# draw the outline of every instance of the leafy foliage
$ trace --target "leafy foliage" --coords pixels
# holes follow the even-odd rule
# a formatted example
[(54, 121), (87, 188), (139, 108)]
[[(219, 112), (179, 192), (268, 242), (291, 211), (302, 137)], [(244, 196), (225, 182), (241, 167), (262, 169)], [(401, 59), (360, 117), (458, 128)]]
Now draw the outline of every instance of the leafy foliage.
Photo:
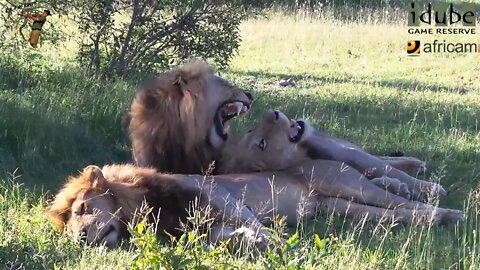
[(233, 54), (239, 47), (240, 38), (238, 27), (244, 15), (236, 6), (220, 1), (155, 1), (151, 0), (141, 1), (106, 0), (108, 1), (74, 1), (76, 9), (83, 11), (75, 17), (79, 28), (89, 38), (84, 40), (79, 56), (79, 61), (86, 64), (95, 72), (96, 76), (104, 75), (108, 77), (133, 73), (142, 70), (156, 70), (192, 57), (200, 57), (211, 60), (219, 66), (226, 66)]

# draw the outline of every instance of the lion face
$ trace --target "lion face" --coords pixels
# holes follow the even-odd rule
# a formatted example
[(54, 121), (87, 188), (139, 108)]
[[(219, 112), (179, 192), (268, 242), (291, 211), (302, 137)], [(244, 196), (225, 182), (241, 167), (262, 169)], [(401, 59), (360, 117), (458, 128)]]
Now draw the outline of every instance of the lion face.
[(291, 120), (281, 112), (277, 110), (271, 110), (264, 114), (261, 120), (251, 129), (237, 138), (227, 142), (222, 152), (221, 171), (223, 173), (246, 172), (272, 170), (282, 170), (299, 163), (307, 159), (307, 155), (301, 147), (299, 147), (299, 143), (306, 139), (313, 131), (310, 125), (306, 122), (302, 120)]
[(106, 185), (106, 181), (99, 167), (93, 166), (88, 166), (79, 178), (71, 178), (64, 188), (59, 193), (47, 211), (51, 218), (64, 230), (75, 237), (79, 237), (85, 240), (88, 245), (103, 244), (109, 247), (115, 247), (120, 240), (125, 230), (125, 224), (116, 216), (120, 210), (116, 206), (115, 199), (108, 191)]
[(71, 215), (66, 224), (66, 231), (76, 236), (85, 237), (87, 244), (104, 244), (109, 247), (114, 247), (119, 240), (121, 223), (114, 215), (116, 210), (113, 197), (105, 192), (100, 193), (96, 190), (85, 190), (80, 193), (75, 201), (73, 202), (71, 210)]

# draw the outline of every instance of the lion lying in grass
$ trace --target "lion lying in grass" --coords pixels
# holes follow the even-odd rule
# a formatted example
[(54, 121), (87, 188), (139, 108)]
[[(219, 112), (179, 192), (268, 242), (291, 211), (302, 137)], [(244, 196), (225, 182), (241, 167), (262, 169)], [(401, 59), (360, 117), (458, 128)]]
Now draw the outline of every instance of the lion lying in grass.
[[(331, 161), (307, 161), (291, 170), (272, 172), (264, 172), (213, 176), (164, 174), (149, 168), (142, 168), (132, 165), (113, 165), (100, 168), (96, 166), (87, 166), (79, 176), (69, 178), (46, 211), (59, 228), (76, 236), (83, 236), (89, 245), (102, 244), (113, 247), (129, 236), (127, 224), (135, 221), (136, 215), (145, 204), (151, 209), (149, 220), (154, 224), (158, 237), (166, 234), (179, 235), (184, 224), (188, 224), (189, 208), (196, 203), (204, 212), (206, 219), (212, 218), (210, 240), (214, 242), (231, 238), (242, 238), (248, 243), (254, 244), (264, 251), (268, 244), (267, 239), (272, 236), (267, 227), (277, 215), (285, 217), (288, 224), (296, 224), (300, 218), (315, 216), (319, 210), (343, 214), (353, 217), (362, 217), (368, 220), (385, 220), (417, 224), (456, 222), (464, 220), (462, 211), (439, 208), (418, 202), (411, 201), (384, 191), (370, 182), (355, 170), (343, 168), (339, 162)], [(300, 179), (309, 171), (310, 179)]]
[(412, 198), (424, 201), (437, 194), (446, 195), (446, 191), (438, 184), (417, 179), (407, 174), (402, 170), (423, 170), (425, 166), (424, 162), (412, 157), (381, 157), (372, 155), (364, 151), (358, 146), (344, 140), (335, 138), (316, 130), (303, 120), (291, 121), (282, 113), (278, 111), (271, 111), (265, 114), (263, 118), (255, 127), (244, 134), (235, 138), (230, 138), (222, 150), (219, 173), (234, 173), (270, 170), (282, 170), (300, 164), (306, 161), (319, 159), (343, 162), (364, 175), (374, 183), (396, 194), (408, 199)]
[[(323, 148), (317, 146), (322, 143), (323, 137), (317, 138), (318, 134), (307, 122), (290, 120), (282, 113), (278, 111), (269, 111), (254, 128), (243, 134), (227, 141), (222, 151), (219, 172), (224, 173), (231, 173), (281, 170), (303, 180), (303, 184), (307, 185), (319, 194), (328, 197), (341, 198), (367, 205), (356, 205), (358, 214), (371, 214), (372, 209), (376, 213), (381, 210), (365, 206), (371, 205), (391, 210), (392, 205), (400, 201), (399, 197), (410, 199), (410, 193), (409, 186), (403, 182), (404, 178), (396, 179), (387, 175), (371, 174), (378, 177), (367, 179), (364, 175), (365, 171), (378, 163), (369, 164), (367, 158), (361, 156), (370, 154), (356, 155), (352, 156), (342, 155), (341, 151), (361, 151), (358, 146), (345, 142), (346, 147), (334, 145), (329, 147), (340, 152), (327, 152), (333, 160), (316, 159), (323, 155)], [(421, 164), (418, 160), (410, 158), (390, 158), (386, 157), (381, 167), (388, 166), (393, 170), (400, 171), (393, 167), (406, 168)], [(448, 210), (454, 213), (451, 217), (453, 221), (462, 221), (464, 217), (462, 211)], [(432, 186), (432, 183), (416, 179), (401, 171), (396, 173), (401, 176), (406, 175), (418, 182)], [(409, 201), (409, 205), (424, 209), (431, 209), (424, 204)], [(341, 212), (346, 205), (341, 205), (340, 208), (329, 210)], [(346, 163), (337, 161), (340, 157), (345, 157)], [(371, 159), (382, 160), (373, 155)], [(344, 142), (340, 140), (331, 138), (337, 142)], [(388, 165), (393, 161), (392, 166)]]

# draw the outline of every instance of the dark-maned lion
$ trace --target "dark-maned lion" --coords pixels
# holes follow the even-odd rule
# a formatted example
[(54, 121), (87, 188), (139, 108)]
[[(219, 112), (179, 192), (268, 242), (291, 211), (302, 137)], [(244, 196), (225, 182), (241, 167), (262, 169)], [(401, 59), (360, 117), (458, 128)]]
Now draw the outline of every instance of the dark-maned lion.
[(184, 173), (201, 173), (207, 170), (214, 157), (215, 151), (219, 149), (228, 136), (225, 126), (227, 121), (237, 115), (247, 112), (253, 99), (251, 94), (231, 85), (225, 80), (213, 74), (212, 68), (205, 62), (201, 60), (192, 60), (183, 65), (162, 74), (152, 83), (140, 89), (134, 99), (129, 113), (124, 120), (124, 125), (128, 127), (129, 134), (132, 144), (132, 152), (135, 163), (140, 166), (152, 166), (165, 172)]
[(230, 173), (285, 169), (300, 164), (305, 161), (320, 159), (343, 162), (360, 172), (377, 185), (387, 187), (388, 190), (404, 197), (425, 200), (428, 196), (441, 195), (446, 195), (446, 191), (438, 184), (417, 179), (401, 170), (421, 170), (425, 168), (424, 162), (412, 157), (380, 157), (369, 154), (356, 145), (344, 140), (333, 137), (325, 133), (316, 130), (304, 120), (290, 120), (281, 111), (272, 110), (264, 115), (263, 119), (253, 128), (244, 134), (230, 139), (222, 150), (219, 173)]
[[(212, 242), (240, 236), (264, 250), (271, 233), (265, 227), (278, 215), (286, 217), (287, 224), (296, 224), (299, 218), (315, 216), (318, 210), (332, 211), (354, 217), (363, 217), (369, 220), (385, 220), (419, 224), (463, 221), (463, 215), (461, 211), (440, 208), (409, 200), (381, 190), (354, 170), (339, 171), (335, 161), (325, 161), (325, 167), (318, 170), (315, 162), (310, 161), (296, 167), (294, 171), (265, 172), (214, 176), (163, 174), (149, 168), (142, 168), (131, 165), (113, 165), (100, 168), (96, 166), (87, 166), (81, 175), (69, 178), (46, 211), (60, 229), (77, 236), (83, 235), (88, 244), (104, 244), (113, 248), (123, 239), (128, 239), (127, 223), (132, 222), (145, 203), (151, 208), (150, 221), (156, 225), (155, 231), (159, 237), (167, 232), (175, 236), (181, 232), (182, 224), (188, 224), (188, 209), (195, 202), (215, 222), (211, 225), (210, 238)], [(311, 172), (311, 181), (300, 181), (298, 174), (298, 170)], [(331, 184), (339, 189), (334, 193), (325, 194), (325, 184)], [(329, 178), (331, 183), (323, 182), (324, 177)]]

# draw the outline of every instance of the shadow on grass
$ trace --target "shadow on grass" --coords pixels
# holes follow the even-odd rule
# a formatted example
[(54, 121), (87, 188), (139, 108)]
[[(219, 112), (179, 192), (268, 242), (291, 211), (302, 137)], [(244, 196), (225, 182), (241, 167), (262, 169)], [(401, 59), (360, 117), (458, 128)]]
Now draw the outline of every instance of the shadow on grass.
[(0, 135), (0, 168), (3, 176), (10, 177), (4, 172), (15, 172), (16, 176), (21, 175), (22, 177), (16, 180), (26, 183), (29, 187), (40, 186), (49, 189), (58, 187), (69, 174), (76, 173), (85, 166), (91, 164), (103, 164), (111, 162), (124, 162), (129, 160), (129, 151), (118, 141), (111, 141), (105, 134), (95, 133), (85, 125), (67, 125), (59, 123), (53, 119), (49, 119), (40, 111), (35, 111), (23, 108), (14, 102), (2, 100), (2, 105), (0, 109), (0, 130), (4, 131)]

